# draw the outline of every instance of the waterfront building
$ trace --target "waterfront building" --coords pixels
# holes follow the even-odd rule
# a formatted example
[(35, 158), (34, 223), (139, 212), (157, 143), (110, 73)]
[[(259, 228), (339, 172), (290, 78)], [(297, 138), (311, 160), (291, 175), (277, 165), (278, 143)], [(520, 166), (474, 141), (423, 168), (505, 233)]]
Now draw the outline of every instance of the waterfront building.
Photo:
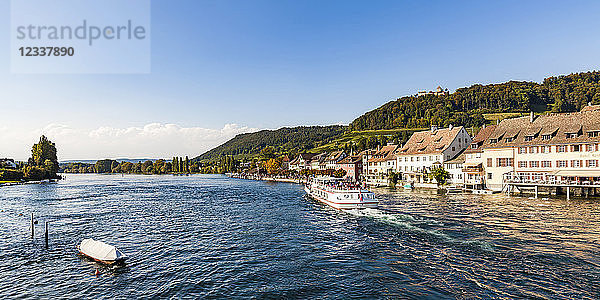
[(579, 112), (569, 113), (558, 113), (536, 116), (531, 112), (531, 116), (502, 120), (483, 144), (482, 158), (484, 162), (486, 184), (487, 188), (496, 191), (501, 191), (507, 179), (525, 182), (543, 183), (586, 184), (600, 183), (600, 105), (593, 106), (589, 105)]
[(301, 153), (293, 160), (289, 163), (290, 167), (290, 171), (291, 170), (299, 171), (305, 169), (310, 169), (311, 167), (311, 160), (314, 155), (315, 154), (309, 153)]
[(368, 161), (377, 150), (373, 149), (369, 149), (362, 151), (357, 155), (361, 158), (362, 164), (362, 170), (359, 176), (359, 180), (362, 182), (366, 182), (366, 179), (370, 169), (368, 165)]
[(368, 168), (368, 172), (366, 175), (366, 184), (374, 186), (381, 186), (388, 185), (388, 177), (390, 173), (396, 171), (396, 158), (394, 152), (398, 149), (398, 145), (391, 144), (380, 148), (369, 156), (372, 156), (367, 160)]
[(449, 175), (447, 182), (449, 184), (459, 186), (464, 186), (464, 178), (463, 167), (465, 160), (465, 153), (463, 152), (456, 157), (443, 163), (444, 169), (448, 171)]
[(347, 157), (347, 154), (343, 151), (334, 151), (326, 157), (326, 169), (336, 170), (334, 169), (338, 168), (338, 163), (339, 162), (346, 157)]
[(323, 152), (312, 157), (311, 160), (310, 169), (315, 170), (325, 170), (326, 168), (326, 160), (328, 156), (328, 153), (324, 152)]
[(336, 169), (341, 169), (346, 171), (346, 177), (358, 181), (360, 180), (360, 176), (362, 172), (362, 167), (363, 167), (361, 154), (360, 155), (348, 156), (338, 162)]
[(491, 125), (481, 128), (468, 147), (465, 151), (465, 161), (463, 165), (464, 188), (471, 190), (480, 190), (485, 189), (485, 175), (483, 155), (483, 150), (482, 148), (483, 144), (495, 130), (496, 125)]
[(432, 183), (428, 175), (431, 170), (443, 166), (444, 162), (451, 160), (456, 157), (471, 143), (472, 139), (463, 126), (457, 127), (450, 126), (447, 128), (442, 129), (432, 126), (431, 130), (416, 132), (412, 135), (404, 146), (395, 152), (396, 160), (396, 171), (402, 173), (402, 179), (407, 182), (420, 183)]
[(289, 170), (290, 159), (289, 158), (287, 155), (284, 155), (282, 158), (282, 162), (281, 169), (284, 170)]

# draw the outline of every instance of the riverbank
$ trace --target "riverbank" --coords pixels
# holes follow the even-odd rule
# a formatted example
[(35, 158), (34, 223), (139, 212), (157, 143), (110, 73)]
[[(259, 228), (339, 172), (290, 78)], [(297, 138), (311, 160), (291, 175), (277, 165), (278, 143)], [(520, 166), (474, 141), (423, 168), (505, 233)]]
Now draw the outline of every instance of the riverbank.
[(228, 173), (224, 174), (228, 177), (232, 178), (252, 180), (265, 181), (269, 181), (282, 182), (300, 184), (305, 184), (307, 181), (307, 179), (303, 177), (291, 178), (286, 177), (270, 176), (265, 176), (253, 174)]
[(58, 179), (46, 179), (48, 180), (34, 181), (0, 181), (0, 187), (3, 186), (26, 185), (24, 184), (45, 184), (58, 183)]

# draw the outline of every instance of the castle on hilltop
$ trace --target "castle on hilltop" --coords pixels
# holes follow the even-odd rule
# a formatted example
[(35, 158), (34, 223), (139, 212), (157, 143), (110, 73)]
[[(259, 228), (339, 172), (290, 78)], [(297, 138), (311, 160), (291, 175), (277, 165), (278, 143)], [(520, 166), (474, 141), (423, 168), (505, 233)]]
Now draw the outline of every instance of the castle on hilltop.
[(440, 86), (438, 86), (435, 91), (419, 91), (416, 96), (433, 95), (439, 96), (442, 95), (447, 94), (450, 92), (446, 89), (444, 89)]

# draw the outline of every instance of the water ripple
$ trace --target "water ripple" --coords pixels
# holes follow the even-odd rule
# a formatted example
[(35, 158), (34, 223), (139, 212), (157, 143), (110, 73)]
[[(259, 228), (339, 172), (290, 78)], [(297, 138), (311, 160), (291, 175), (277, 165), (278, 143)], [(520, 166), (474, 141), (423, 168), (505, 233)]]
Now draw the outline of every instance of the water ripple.
[[(300, 186), (230, 179), (222, 176), (148, 176), (70, 175), (67, 180), (55, 185), (30, 185), (1, 187), (0, 196), (0, 298), (378, 298), (542, 298), (600, 298), (600, 206), (596, 201), (555, 199), (543, 200), (474, 195), (440, 195), (436, 193), (399, 191), (384, 189), (375, 190), (383, 205), (375, 210), (340, 212), (306, 198)], [(124, 266), (104, 266), (77, 255), (75, 245), (88, 236), (116, 245), (131, 257)], [(41, 232), (45, 221), (50, 223), (50, 248), (44, 248)], [(32, 211), (37, 216), (36, 236), (32, 241), (29, 230), (29, 215)], [(97, 268), (101, 276), (93, 275)]]

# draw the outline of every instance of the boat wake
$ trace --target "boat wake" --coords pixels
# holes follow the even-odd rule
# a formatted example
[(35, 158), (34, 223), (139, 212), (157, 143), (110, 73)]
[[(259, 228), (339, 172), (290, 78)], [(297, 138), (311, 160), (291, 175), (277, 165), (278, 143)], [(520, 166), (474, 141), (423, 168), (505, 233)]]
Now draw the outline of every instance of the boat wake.
[(368, 208), (366, 209), (361, 209), (343, 210), (344, 212), (357, 217), (365, 217), (380, 223), (382, 223), (397, 227), (410, 233), (422, 235), (433, 238), (441, 242), (471, 248), (475, 248), (487, 252), (494, 252), (494, 246), (490, 243), (486, 241), (476, 240), (466, 240), (453, 237), (444, 232), (439, 228), (444, 226), (444, 223), (434, 220), (422, 220), (407, 214), (391, 213), (384, 210)]

